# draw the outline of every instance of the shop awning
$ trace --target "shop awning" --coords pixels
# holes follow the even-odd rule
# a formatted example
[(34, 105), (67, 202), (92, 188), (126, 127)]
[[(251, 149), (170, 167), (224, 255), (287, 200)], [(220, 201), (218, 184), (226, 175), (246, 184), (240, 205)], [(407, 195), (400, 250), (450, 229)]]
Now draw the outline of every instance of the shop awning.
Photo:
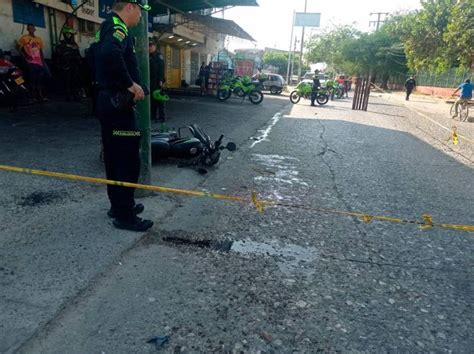
[(193, 13), (188, 13), (183, 15), (190, 19), (203, 25), (216, 33), (220, 33), (239, 38), (245, 39), (251, 41), (255, 41), (255, 39), (238, 25), (238, 24), (231, 20), (227, 20), (210, 16)]
[(152, 6), (152, 10), (149, 12), (154, 16), (159, 15), (163, 15), (168, 13), (168, 8), (171, 13), (185, 13), (190, 11), (194, 11), (213, 8), (221, 8), (229, 6), (258, 6), (257, 0), (149, 0), (149, 4)]

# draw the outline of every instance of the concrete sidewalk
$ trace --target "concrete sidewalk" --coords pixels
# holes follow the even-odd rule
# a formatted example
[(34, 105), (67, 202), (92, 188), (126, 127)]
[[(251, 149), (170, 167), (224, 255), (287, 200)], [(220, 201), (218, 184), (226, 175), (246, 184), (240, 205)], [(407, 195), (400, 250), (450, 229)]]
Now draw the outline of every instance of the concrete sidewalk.
[[(403, 92), (394, 92), (392, 93), (374, 93), (371, 95), (381, 97), (402, 107), (404, 107), (411, 113), (406, 113), (406, 116), (415, 127), (428, 138), (429, 143), (438, 146), (444, 151), (450, 150), (458, 155), (465, 162), (474, 163), (474, 110), (470, 110), (470, 116), (468, 121), (462, 122), (456, 119), (452, 119), (450, 113), (451, 103), (447, 103), (445, 99), (430, 96), (415, 94), (411, 96), (409, 101), (406, 101)], [(453, 145), (453, 128), (455, 128), (458, 138), (458, 145)]]

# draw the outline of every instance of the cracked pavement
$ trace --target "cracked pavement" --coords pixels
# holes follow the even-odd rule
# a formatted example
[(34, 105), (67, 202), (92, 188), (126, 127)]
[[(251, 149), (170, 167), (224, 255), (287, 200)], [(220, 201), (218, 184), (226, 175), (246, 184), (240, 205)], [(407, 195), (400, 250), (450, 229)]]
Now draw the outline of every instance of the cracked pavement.
[[(143, 235), (114, 230), (104, 215), (107, 205), (104, 188), (59, 181), (1, 174), (0, 181), (3, 190), (0, 219), (6, 228), (0, 232), (2, 279), (0, 352), (61, 353), (156, 352), (156, 346), (146, 343), (152, 337), (170, 336), (164, 352), (332, 352), (336, 351), (469, 352), (472, 347), (472, 293), (473, 239), (470, 233), (439, 229), (423, 230), (413, 225), (377, 222), (365, 223), (355, 217), (290, 208), (269, 207), (260, 215), (253, 205), (161, 194), (145, 198), (146, 216), (154, 218), (156, 226)], [(224, 104), (207, 99), (189, 98), (171, 103), (168, 108), (172, 124), (189, 123), (190, 116), (214, 137), (222, 133), (240, 147), (234, 154), (224, 153), (222, 161), (204, 177), (191, 170), (177, 168), (170, 162), (153, 167), (153, 184), (250, 197), (253, 190), (262, 198), (290, 204), (416, 219), (430, 212), (435, 222), (474, 224), (472, 164), (457, 152), (469, 157), (470, 146), (446, 147), (444, 132), (423, 125), (431, 136), (413, 127), (427, 123), (396, 100), (373, 94), (367, 112), (352, 112), (349, 100), (331, 101), (327, 106), (312, 108), (306, 101), (292, 107), (287, 97), (267, 97), (258, 107), (232, 99)], [(51, 127), (46, 124), (30, 134), (30, 143), (18, 151), (14, 134), (1, 141), (6, 162), (100, 176), (100, 166), (95, 158), (97, 134), (92, 124), (86, 129), (71, 116), (50, 140)], [(37, 191), (52, 192), (44, 206), (29, 206)], [(22, 134), (38, 124), (25, 118), (15, 133)], [(77, 150), (57, 148), (79, 143)], [(37, 144), (49, 143), (40, 154)], [(227, 249), (205, 245), (231, 245)], [(166, 239), (185, 240), (177, 244)], [(79, 133), (82, 139), (71, 139)]]

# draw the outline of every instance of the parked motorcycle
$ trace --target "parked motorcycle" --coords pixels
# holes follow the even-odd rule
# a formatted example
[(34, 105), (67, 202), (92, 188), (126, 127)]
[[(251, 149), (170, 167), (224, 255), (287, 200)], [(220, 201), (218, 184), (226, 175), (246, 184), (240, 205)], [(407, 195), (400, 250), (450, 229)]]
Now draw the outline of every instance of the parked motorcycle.
[[(154, 163), (159, 160), (170, 158), (180, 160), (179, 167), (190, 166), (197, 166), (201, 164), (208, 167), (215, 165), (219, 161), (221, 151), (225, 149), (232, 151), (236, 151), (236, 145), (232, 142), (228, 142), (226, 146), (222, 146), (222, 141), (225, 135), (221, 135), (217, 141), (213, 143), (210, 138), (198, 125), (194, 124), (186, 127), (180, 128), (176, 131), (164, 132), (152, 131), (151, 136), (152, 159)], [(191, 134), (191, 136), (182, 137), (181, 130), (187, 128)], [(205, 170), (200, 168), (199, 173), (205, 173)]]
[[(290, 100), (293, 104), (297, 104), (300, 100), (302, 98), (310, 100), (312, 92), (312, 84), (303, 81), (297, 85), (296, 89), (290, 93)], [(316, 100), (319, 105), (323, 105), (327, 103), (329, 99), (329, 95), (325, 89), (320, 89), (316, 97)]]
[(221, 101), (224, 101), (230, 98), (232, 94), (242, 98), (248, 97), (250, 101), (254, 104), (258, 104), (262, 102), (264, 97), (262, 92), (258, 89), (256, 84), (252, 81), (250, 77), (246, 76), (239, 78), (229, 78), (223, 81), (219, 87), (217, 94), (217, 98)]
[(0, 102), (8, 105), (12, 111), (16, 110), (20, 100), (27, 91), (21, 70), (10, 61), (10, 56), (8, 52), (4, 52), (0, 50)]

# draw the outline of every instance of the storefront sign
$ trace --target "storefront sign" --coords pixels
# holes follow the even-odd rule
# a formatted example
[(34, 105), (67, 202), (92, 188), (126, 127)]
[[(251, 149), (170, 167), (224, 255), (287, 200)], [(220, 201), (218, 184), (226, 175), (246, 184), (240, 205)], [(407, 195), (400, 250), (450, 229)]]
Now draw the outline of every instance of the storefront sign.
[(113, 0), (99, 0), (99, 17), (103, 18), (107, 18), (110, 14), (112, 12), (112, 8)]

